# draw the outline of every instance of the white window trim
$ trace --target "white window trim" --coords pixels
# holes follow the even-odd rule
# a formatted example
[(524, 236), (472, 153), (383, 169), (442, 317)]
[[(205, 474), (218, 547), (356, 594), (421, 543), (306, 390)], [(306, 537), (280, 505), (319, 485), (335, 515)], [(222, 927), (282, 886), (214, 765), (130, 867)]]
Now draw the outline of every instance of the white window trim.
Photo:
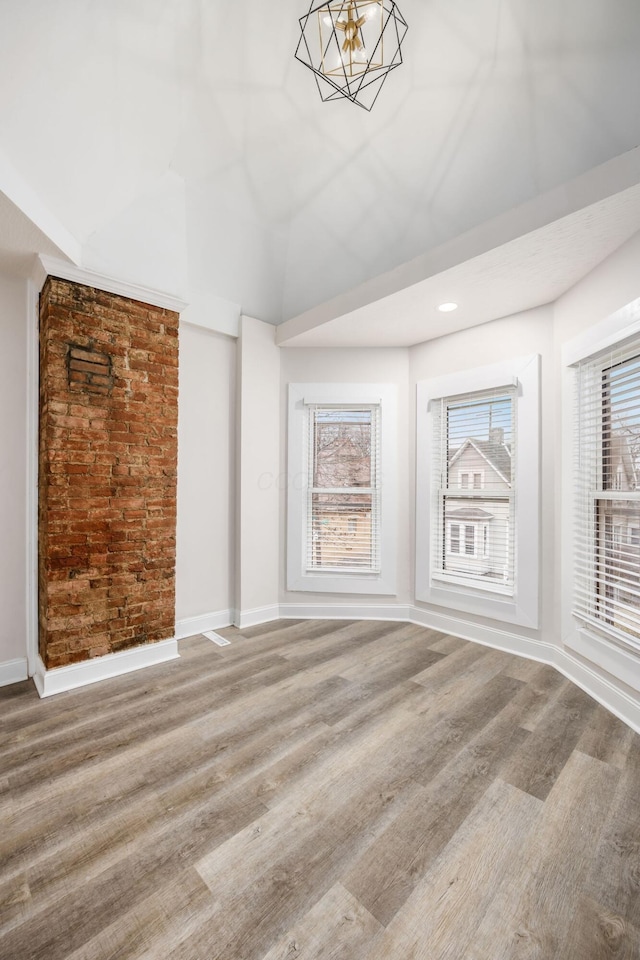
[[(391, 384), (295, 383), (289, 385), (288, 408), (287, 583), (287, 590), (306, 592), (395, 595), (397, 558), (397, 387)], [(381, 552), (380, 573), (347, 570), (338, 572), (307, 571), (304, 535), (308, 480), (306, 435), (310, 404), (380, 404), (381, 456), (381, 526), (380, 530)]]
[[(531, 628), (539, 626), (539, 579), (540, 527), (539, 504), (540, 472), (540, 356), (532, 355), (420, 382), (417, 387), (416, 600)], [(431, 575), (432, 524), (439, 521), (431, 515), (433, 477), (431, 467), (434, 418), (429, 409), (432, 400), (464, 394), (486, 391), (515, 384), (517, 388), (516, 401), (516, 436), (525, 439), (519, 443), (515, 471), (516, 523), (515, 592), (504, 595), (475, 586), (444, 582)]]
[(563, 645), (635, 689), (640, 691), (640, 680), (637, 674), (638, 655), (630, 649), (620, 647), (596, 630), (590, 630), (588, 625), (573, 615), (573, 589), (576, 573), (573, 548), (575, 533), (574, 491), (576, 482), (574, 457), (575, 443), (574, 433), (577, 367), (580, 362), (604, 352), (630, 338), (640, 336), (640, 299), (637, 299), (599, 323), (580, 334), (565, 344), (562, 351), (563, 369), (562, 394), (562, 477), (562, 581), (563, 585), (561, 617)]

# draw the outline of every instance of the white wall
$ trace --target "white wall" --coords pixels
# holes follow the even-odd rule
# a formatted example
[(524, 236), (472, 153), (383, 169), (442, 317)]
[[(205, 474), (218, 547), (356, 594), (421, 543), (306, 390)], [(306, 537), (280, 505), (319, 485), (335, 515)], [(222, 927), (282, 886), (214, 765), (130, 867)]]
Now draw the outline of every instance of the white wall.
[(281, 456), (280, 463), (280, 509), (283, 520), (280, 529), (281, 556), (280, 575), (280, 599), (283, 604), (355, 604), (375, 607), (377, 602), (375, 598), (344, 594), (337, 595), (286, 591), (285, 555), (286, 480), (287, 472), (286, 456), (287, 442), (287, 388), (289, 383), (321, 382), (384, 383), (395, 384), (398, 388), (398, 447), (397, 451), (398, 473), (398, 550), (397, 603), (407, 603), (412, 595), (410, 572), (409, 504), (406, 494), (409, 482), (409, 434), (405, 428), (409, 414), (408, 378), (409, 374), (409, 351), (405, 348), (380, 349), (376, 348), (348, 349), (281, 348), (280, 405)]
[(556, 341), (559, 346), (589, 327), (604, 320), (610, 315), (640, 296), (640, 233), (637, 233), (595, 269), (557, 301), (554, 307)]
[(27, 287), (24, 281), (0, 276), (0, 420), (0, 684), (4, 673), (7, 679), (21, 679), (14, 674), (6, 674), (3, 665), (10, 661), (26, 660), (26, 522), (27, 376)]
[[(230, 611), (233, 607), (234, 576), (235, 448), (236, 386), (236, 342), (228, 337), (181, 322), (180, 337), (178, 456), (178, 515), (177, 530), (176, 615), (179, 635), (190, 631), (184, 621)], [(194, 624), (193, 633), (209, 627)], [(222, 624), (211, 622), (211, 628)]]
[(275, 343), (275, 326), (244, 316), (241, 318), (238, 363), (238, 487), (236, 577), (236, 615), (239, 626), (247, 626), (277, 616), (281, 518), (278, 488), (280, 445), (279, 396), (280, 353)]

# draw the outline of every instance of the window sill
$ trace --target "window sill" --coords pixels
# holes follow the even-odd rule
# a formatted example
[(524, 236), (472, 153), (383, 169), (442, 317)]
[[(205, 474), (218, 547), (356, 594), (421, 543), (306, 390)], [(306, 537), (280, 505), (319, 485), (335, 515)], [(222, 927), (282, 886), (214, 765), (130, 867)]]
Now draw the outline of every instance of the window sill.
[(467, 586), (438, 580), (433, 577), (428, 587), (416, 591), (416, 597), (418, 601), (506, 623), (538, 629), (537, 603), (535, 607), (535, 616), (531, 616), (518, 602), (517, 598), (510, 594), (503, 594)]
[(572, 614), (579, 632), (615, 650), (620, 650), (633, 656), (640, 657), (640, 638), (634, 641), (621, 631), (609, 630), (596, 620), (591, 620), (577, 613)]
[(315, 592), (329, 594), (356, 594), (396, 596), (395, 580), (391, 581), (380, 574), (365, 574), (360, 571), (351, 573), (342, 570), (338, 572), (327, 572), (301, 573), (298, 577), (289, 578), (287, 585), (288, 590), (294, 592)]
[(498, 582), (491, 583), (461, 576), (449, 575), (445, 573), (434, 573), (431, 577), (432, 583), (436, 583), (458, 591), (468, 592), (472, 596), (489, 596), (498, 595), (507, 597), (513, 600), (513, 588), (509, 586), (505, 586)]

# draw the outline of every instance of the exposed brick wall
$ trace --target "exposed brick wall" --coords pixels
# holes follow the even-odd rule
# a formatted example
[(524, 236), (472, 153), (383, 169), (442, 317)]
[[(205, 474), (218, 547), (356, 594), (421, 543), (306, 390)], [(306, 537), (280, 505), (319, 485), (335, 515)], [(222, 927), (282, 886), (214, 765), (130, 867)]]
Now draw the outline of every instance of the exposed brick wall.
[(47, 669), (173, 637), (175, 622), (175, 564), (178, 362), (178, 314), (63, 280), (48, 278), (40, 298), (39, 591), (39, 652)]

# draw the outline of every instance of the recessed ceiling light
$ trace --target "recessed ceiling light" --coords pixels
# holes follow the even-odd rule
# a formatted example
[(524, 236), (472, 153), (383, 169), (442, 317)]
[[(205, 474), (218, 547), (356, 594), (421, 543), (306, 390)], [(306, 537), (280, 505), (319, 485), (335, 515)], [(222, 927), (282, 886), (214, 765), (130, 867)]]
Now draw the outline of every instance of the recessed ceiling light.
[(458, 304), (454, 302), (446, 302), (439, 305), (438, 310), (444, 313), (452, 312), (458, 309)]

